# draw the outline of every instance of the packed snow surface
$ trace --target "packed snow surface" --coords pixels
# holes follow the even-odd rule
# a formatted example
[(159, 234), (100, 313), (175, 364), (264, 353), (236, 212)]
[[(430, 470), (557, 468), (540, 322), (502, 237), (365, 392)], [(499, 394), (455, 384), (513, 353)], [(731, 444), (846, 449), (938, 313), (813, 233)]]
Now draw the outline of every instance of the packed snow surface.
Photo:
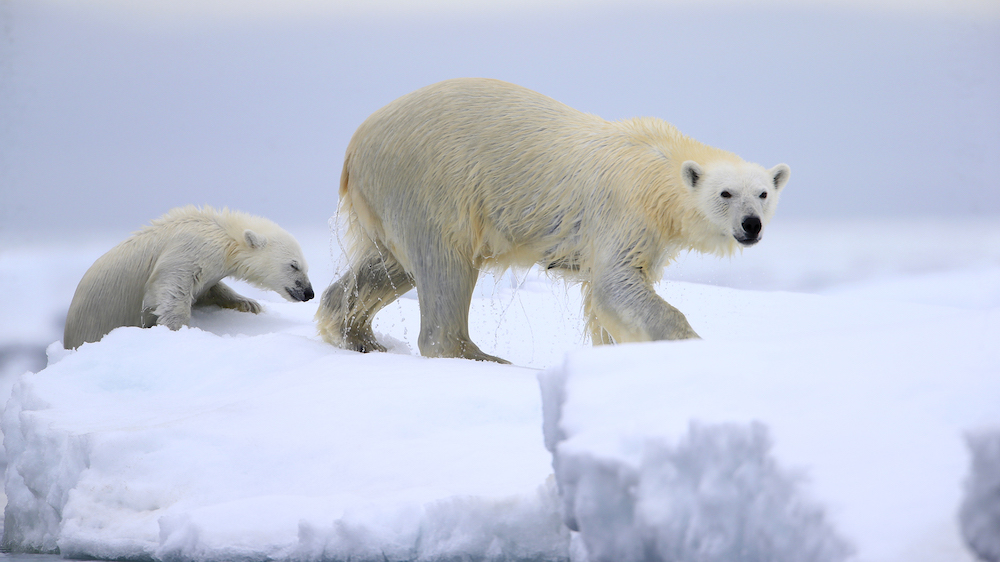
[[(546, 438), (553, 455), (568, 522), (581, 532), (591, 553), (601, 552), (601, 560), (844, 560), (848, 551), (843, 539), (856, 544), (860, 560), (894, 560), (940, 549), (937, 560), (950, 560), (945, 549), (960, 550), (955, 507), (961, 499), (960, 481), (969, 468), (962, 431), (1000, 423), (1000, 357), (993, 348), (1000, 337), (1000, 313), (809, 295), (762, 293), (699, 287), (687, 289), (678, 306), (683, 310), (716, 309), (735, 321), (716, 315), (702, 331), (704, 341), (647, 344), (580, 351), (568, 356), (563, 366), (544, 373)], [(826, 506), (826, 521), (809, 501)], [(800, 483), (777, 468), (799, 472)], [(795, 484), (809, 492), (806, 499), (794, 490)]]
[(534, 371), (456, 360), (433, 361), (407, 355), (362, 355), (337, 351), (321, 341), (289, 331), (252, 336), (221, 336), (195, 328), (175, 332), (159, 327), (148, 330), (117, 330), (97, 345), (84, 345), (35, 376), (22, 379), (6, 412), (9, 494), (7, 544), (69, 555), (111, 558), (203, 559), (264, 558), (411, 559), (458, 552), (485, 555), (492, 549), (556, 554), (567, 537), (554, 513), (548, 461), (539, 430), (540, 400)]
[[(80, 275), (114, 240), (75, 246), (38, 246), (5, 251), (0, 266), (6, 294), (24, 294), (4, 311), (3, 334), (7, 348), (29, 349), (42, 338), (48, 343), (48, 366), (34, 373), (4, 369), (14, 389), (3, 416), (7, 469), (4, 541), (9, 548), (81, 557), (168, 560), (625, 560), (684, 554), (717, 561), (736, 551), (748, 559), (881, 562), (972, 561), (958, 530), (964, 489), (985, 491), (971, 504), (989, 525), (996, 481), (988, 472), (969, 481), (968, 434), (987, 435), (1000, 425), (1000, 246), (997, 222), (938, 223), (904, 237), (894, 223), (855, 223), (836, 239), (823, 237), (829, 225), (805, 222), (772, 225), (767, 242), (730, 260), (682, 256), (657, 291), (686, 314), (703, 340), (591, 348), (584, 342), (579, 292), (535, 270), (482, 279), (473, 302), (472, 335), (484, 350), (512, 360), (511, 366), (417, 356), (419, 313), (412, 292), (380, 312), (375, 328), (390, 352), (365, 355), (335, 349), (318, 339), (312, 319), (318, 300), (296, 304), (236, 282), (232, 286), (265, 304), (260, 316), (213, 308), (196, 310), (191, 327), (180, 330), (123, 328), (72, 353), (60, 348), (58, 325)], [(302, 242), (316, 287), (326, 286), (340, 261), (335, 235), (290, 229)], [(991, 466), (992, 449), (982, 448), (982, 466)]]

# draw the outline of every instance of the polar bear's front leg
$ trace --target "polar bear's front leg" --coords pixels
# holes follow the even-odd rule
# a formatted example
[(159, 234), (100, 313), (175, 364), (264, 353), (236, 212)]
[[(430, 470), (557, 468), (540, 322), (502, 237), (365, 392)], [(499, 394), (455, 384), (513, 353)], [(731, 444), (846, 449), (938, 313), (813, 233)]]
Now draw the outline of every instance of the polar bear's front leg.
[(610, 343), (607, 336), (611, 337), (615, 343), (699, 338), (682, 312), (672, 306), (655, 293), (651, 284), (641, 270), (630, 266), (616, 266), (611, 270), (598, 275), (589, 287), (585, 287), (585, 306), (595, 344)]
[(261, 312), (262, 308), (260, 304), (255, 300), (241, 295), (222, 282), (218, 282), (202, 294), (195, 303), (195, 306), (201, 306), (214, 305), (224, 308), (233, 309), (242, 312), (247, 312), (257, 314)]
[(143, 310), (144, 326), (148, 326), (145, 320), (155, 318), (155, 325), (164, 325), (173, 330), (177, 330), (181, 327), (189, 324), (194, 297), (194, 287), (201, 273), (201, 269), (197, 267), (175, 269), (158, 267), (148, 281), (143, 301)]

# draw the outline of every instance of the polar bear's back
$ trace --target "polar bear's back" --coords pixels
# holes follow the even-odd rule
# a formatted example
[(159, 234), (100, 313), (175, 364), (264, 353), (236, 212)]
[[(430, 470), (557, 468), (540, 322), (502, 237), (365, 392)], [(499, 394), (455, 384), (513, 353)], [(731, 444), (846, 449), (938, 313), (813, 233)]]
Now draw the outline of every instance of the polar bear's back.
[[(593, 193), (608, 176), (607, 159), (628, 145), (628, 140), (619, 125), (585, 113), (523, 87), (491, 79), (456, 79), (428, 86), (404, 96), (375, 112), (358, 128), (348, 148), (341, 185), (341, 201), (354, 229), (363, 228), (371, 238), (389, 243), (421, 237), (420, 225), (434, 225), (452, 246), (474, 261), (486, 256), (508, 263), (533, 263), (552, 250), (550, 238), (565, 242), (569, 235), (562, 231), (578, 224)], [(562, 222), (551, 221), (566, 216)]]

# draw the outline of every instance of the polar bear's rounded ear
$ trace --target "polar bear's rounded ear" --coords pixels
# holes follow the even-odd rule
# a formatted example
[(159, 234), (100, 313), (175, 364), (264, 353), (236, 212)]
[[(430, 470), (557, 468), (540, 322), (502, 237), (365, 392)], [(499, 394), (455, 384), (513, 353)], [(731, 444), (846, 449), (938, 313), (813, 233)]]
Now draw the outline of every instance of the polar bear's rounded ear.
[(788, 165), (784, 164), (779, 164), (768, 170), (772, 178), (773, 184), (776, 190), (781, 190), (788, 181), (790, 174), (790, 169)]
[(681, 167), (681, 176), (684, 183), (689, 189), (693, 190), (697, 189), (699, 181), (704, 174), (702, 169), (698, 163), (689, 160), (684, 162)]
[(251, 249), (259, 249), (265, 247), (267, 244), (267, 237), (248, 229), (244, 231), (244, 238)]

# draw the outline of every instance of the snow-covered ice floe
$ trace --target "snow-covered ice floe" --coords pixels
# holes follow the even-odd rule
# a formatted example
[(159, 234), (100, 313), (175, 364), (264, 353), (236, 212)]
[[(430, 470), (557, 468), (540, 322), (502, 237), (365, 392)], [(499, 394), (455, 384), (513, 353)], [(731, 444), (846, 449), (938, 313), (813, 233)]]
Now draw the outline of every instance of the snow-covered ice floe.
[(973, 432), (968, 437), (968, 443), (972, 457), (970, 472), (965, 483), (965, 491), (960, 513), (960, 520), (963, 536), (971, 550), (982, 560), (991, 562), (1000, 561), (1000, 426)]
[[(502, 283), (473, 301), (473, 331), (485, 351), (550, 370), (413, 356), (419, 318), (414, 298), (404, 298), (384, 310), (375, 327), (391, 352), (365, 355), (335, 349), (319, 340), (311, 321), (315, 303), (285, 303), (240, 287), (240, 291), (265, 302), (265, 312), (255, 316), (213, 309), (195, 312), (191, 327), (180, 330), (123, 328), (72, 353), (50, 345), (48, 368), (18, 377), (2, 419), (7, 459), (4, 546), (19, 551), (59, 552), (68, 557), (146, 560), (378, 560), (691, 560), (913, 562), (972, 561), (958, 521), (996, 522), (991, 449), (975, 436), (1000, 425), (1000, 309), (931, 306), (851, 295), (827, 296), (741, 290), (686, 283), (664, 283), (660, 293), (685, 313), (704, 340), (581, 348), (577, 296), (532, 275), (517, 283), (514, 297)], [(983, 462), (986, 472), (971, 473), (968, 440)]]
[(174, 332), (159, 327), (147, 330), (118, 329), (101, 341), (67, 353), (53, 346), (50, 355), (67, 355), (36, 375), (26, 375), (16, 384), (3, 421), (8, 458), (5, 547), (105, 559), (205, 560), (385, 560), (489, 558), (501, 552), (509, 559), (555, 560), (565, 553), (570, 535), (560, 522), (548, 455), (542, 444), (536, 371), (460, 360), (433, 360), (398, 354), (363, 355), (336, 350), (325, 343), (285, 333), (231, 337), (189, 328)]
[[(937, 307), (790, 294), (752, 293), (699, 287), (699, 297), (728, 310), (731, 323), (718, 316), (705, 340), (596, 348), (572, 353), (562, 366), (541, 374), (547, 447), (552, 451), (566, 525), (578, 531), (591, 561), (690, 560), (707, 561), (968, 560), (957, 525), (961, 485), (969, 469), (963, 433), (1000, 421), (1000, 355), (993, 351), (1000, 338), (999, 311), (966, 311)], [(1000, 489), (997, 484), (995, 443), (972, 439), (979, 458), (965, 518), (981, 521), (980, 542), (999, 535)]]

